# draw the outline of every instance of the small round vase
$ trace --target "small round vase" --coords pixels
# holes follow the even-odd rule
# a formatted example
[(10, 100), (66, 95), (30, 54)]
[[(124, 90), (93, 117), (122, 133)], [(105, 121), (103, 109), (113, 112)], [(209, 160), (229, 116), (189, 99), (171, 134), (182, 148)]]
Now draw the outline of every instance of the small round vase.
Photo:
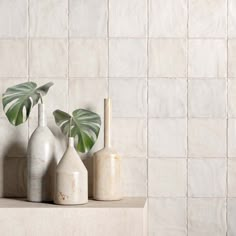
[(74, 147), (74, 138), (70, 137), (68, 143), (68, 147), (56, 169), (55, 184), (54, 204), (67, 205), (86, 204), (88, 201), (88, 174), (87, 170), (77, 152)]
[(38, 104), (38, 126), (33, 133), (30, 138), (27, 151), (27, 199), (30, 201), (35, 202), (52, 201), (53, 199), (54, 180), (55, 170), (57, 163), (55, 156), (54, 149), (54, 144), (55, 140), (54, 136), (51, 131), (47, 126), (44, 104)]

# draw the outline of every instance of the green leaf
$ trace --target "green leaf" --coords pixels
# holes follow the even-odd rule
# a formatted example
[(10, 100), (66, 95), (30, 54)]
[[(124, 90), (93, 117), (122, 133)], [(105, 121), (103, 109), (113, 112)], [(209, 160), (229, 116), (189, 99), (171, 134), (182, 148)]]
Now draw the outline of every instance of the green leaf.
[(46, 95), (49, 89), (53, 84), (51, 82), (44, 85), (38, 88), (37, 89), (37, 84), (33, 82), (24, 82), (26, 83), (19, 84), (9, 88), (6, 91), (2, 96), (2, 102), (4, 111), (8, 119), (11, 124), (17, 126), (25, 122), (28, 118), (33, 107), (37, 104), (39, 100), (42, 96)]
[(96, 141), (98, 137), (100, 129), (101, 123), (101, 119), (99, 115), (93, 112), (86, 110), (82, 109), (78, 109), (74, 111), (73, 110), (72, 116), (69, 114), (60, 110), (57, 110), (53, 112), (56, 124), (60, 127), (61, 131), (67, 136), (74, 137), (75, 139), (75, 146), (77, 151), (83, 153), (88, 152), (92, 148)]

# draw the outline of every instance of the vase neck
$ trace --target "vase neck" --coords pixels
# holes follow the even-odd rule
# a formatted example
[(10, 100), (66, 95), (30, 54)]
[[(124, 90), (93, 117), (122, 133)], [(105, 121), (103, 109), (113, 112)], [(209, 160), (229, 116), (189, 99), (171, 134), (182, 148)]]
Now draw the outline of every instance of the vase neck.
[(47, 121), (45, 111), (45, 105), (43, 104), (38, 104), (38, 126), (47, 126)]
[(68, 147), (74, 148), (74, 138), (73, 137), (69, 137), (68, 143)]
[(104, 100), (104, 143), (106, 148), (112, 147), (111, 146), (111, 137), (110, 139), (111, 135), (111, 99), (109, 98), (105, 99)]

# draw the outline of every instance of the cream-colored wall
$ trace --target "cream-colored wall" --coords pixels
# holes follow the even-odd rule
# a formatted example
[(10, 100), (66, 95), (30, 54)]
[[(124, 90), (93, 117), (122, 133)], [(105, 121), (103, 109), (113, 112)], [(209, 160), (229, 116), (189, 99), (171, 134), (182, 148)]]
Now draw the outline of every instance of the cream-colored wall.
[[(52, 111), (57, 108), (70, 111), (78, 107), (89, 108), (103, 115), (103, 98), (109, 95), (113, 100), (113, 144), (123, 157), (124, 182), (125, 196), (149, 196), (149, 236), (171, 236), (225, 236), (228, 229), (228, 236), (236, 236), (236, 227), (234, 221), (236, 213), (236, 127), (236, 0), (50, 0), (0, 0), (0, 91), (3, 92), (8, 86), (25, 81), (35, 81), (41, 84), (50, 81), (56, 83), (45, 100), (48, 110), (48, 117), (50, 126), (58, 137), (62, 137), (52, 118)], [(29, 122), (16, 128), (9, 125), (0, 109), (0, 168), (0, 195), (15, 196), (25, 195), (24, 175), (26, 150), (28, 137), (36, 125), (36, 112), (34, 111)], [(103, 146), (102, 131), (95, 150)], [(64, 142), (58, 144), (59, 154), (64, 151)], [(86, 162), (91, 176), (91, 157)]]

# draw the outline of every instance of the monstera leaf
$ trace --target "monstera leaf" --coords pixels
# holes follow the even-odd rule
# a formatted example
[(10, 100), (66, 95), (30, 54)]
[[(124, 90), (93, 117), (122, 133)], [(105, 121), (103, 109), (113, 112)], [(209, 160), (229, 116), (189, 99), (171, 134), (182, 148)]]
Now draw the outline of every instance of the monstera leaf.
[(78, 109), (74, 111), (73, 110), (72, 116), (69, 114), (60, 110), (57, 110), (53, 112), (56, 124), (60, 127), (61, 131), (67, 136), (76, 138), (75, 139), (75, 146), (77, 150), (78, 151), (83, 153), (87, 152), (92, 148), (96, 141), (97, 140), (100, 129), (101, 124), (101, 120), (99, 115), (93, 112), (86, 110), (82, 109)]
[(34, 106), (38, 103), (39, 99), (42, 99), (42, 96), (46, 95), (49, 89), (53, 84), (51, 82), (37, 88), (37, 84), (33, 82), (24, 82), (26, 83), (19, 84), (15, 86), (8, 88), (4, 94), (3, 92), (2, 98), (2, 102), (4, 111), (8, 119), (11, 124), (16, 126), (20, 124), (21, 124), (27, 120), (33, 107)]

